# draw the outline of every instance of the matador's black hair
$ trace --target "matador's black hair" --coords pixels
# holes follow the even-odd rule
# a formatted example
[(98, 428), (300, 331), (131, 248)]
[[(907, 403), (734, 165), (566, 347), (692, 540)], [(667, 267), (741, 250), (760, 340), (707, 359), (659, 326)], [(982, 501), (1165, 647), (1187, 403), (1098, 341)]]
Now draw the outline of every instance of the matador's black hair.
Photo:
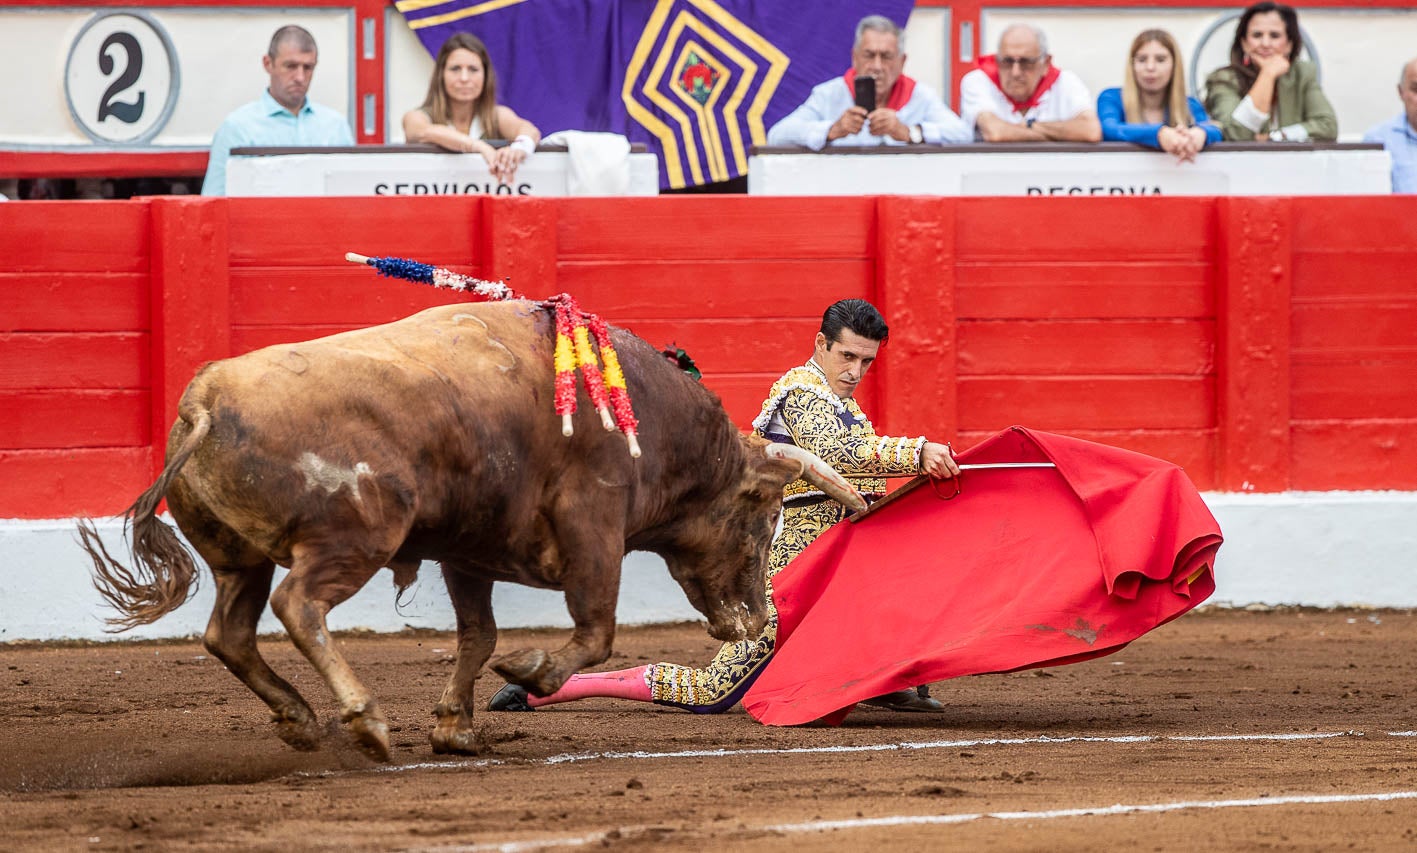
[(879, 311), (864, 299), (846, 299), (837, 302), (828, 307), (823, 315), (820, 331), (828, 340), (828, 348), (840, 340), (840, 331), (845, 328), (866, 339), (884, 343), (888, 336), (888, 326)]

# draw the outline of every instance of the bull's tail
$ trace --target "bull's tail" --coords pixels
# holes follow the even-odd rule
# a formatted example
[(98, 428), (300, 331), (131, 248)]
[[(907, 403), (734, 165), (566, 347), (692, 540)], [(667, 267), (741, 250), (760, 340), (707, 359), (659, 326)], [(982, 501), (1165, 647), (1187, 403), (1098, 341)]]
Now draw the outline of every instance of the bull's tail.
[(133, 569), (129, 569), (110, 556), (90, 520), (79, 520), (78, 527), (79, 542), (94, 562), (93, 582), (101, 596), (121, 614), (107, 619), (110, 629), (115, 632), (154, 622), (184, 603), (195, 589), (197, 568), (192, 555), (179, 539), (171, 527), (157, 518), (156, 511), (175, 477), (211, 429), (211, 416), (202, 408), (190, 419), (191, 430), (171, 455), (159, 477), (123, 514), (126, 532), (131, 526)]

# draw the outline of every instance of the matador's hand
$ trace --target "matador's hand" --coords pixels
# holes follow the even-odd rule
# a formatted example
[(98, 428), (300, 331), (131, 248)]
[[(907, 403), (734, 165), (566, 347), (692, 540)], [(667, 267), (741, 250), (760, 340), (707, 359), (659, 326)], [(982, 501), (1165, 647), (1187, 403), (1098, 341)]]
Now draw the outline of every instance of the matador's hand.
[(941, 444), (927, 441), (921, 451), (921, 472), (937, 479), (948, 479), (961, 473), (959, 467), (953, 457), (952, 450), (948, 444)]

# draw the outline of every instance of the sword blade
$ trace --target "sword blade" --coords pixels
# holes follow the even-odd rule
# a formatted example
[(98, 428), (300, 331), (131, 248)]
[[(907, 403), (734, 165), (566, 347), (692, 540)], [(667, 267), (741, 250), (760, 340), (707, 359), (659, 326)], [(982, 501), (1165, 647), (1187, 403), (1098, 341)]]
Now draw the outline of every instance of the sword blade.
[[(847, 520), (852, 523), (857, 523), (887, 505), (926, 483), (931, 482), (931, 478), (924, 475), (914, 475), (915, 479), (873, 504), (865, 511), (848, 515)], [(969, 463), (960, 465), (961, 473), (973, 470), (1040, 468), (1056, 468), (1056, 464), (1049, 462), (999, 462), (997, 463)], [(950, 483), (950, 480), (942, 480), (941, 483)]]
[[(1049, 462), (1028, 462), (1006, 463), (972, 463), (959, 465), (961, 471), (992, 469), (1030, 468), (1056, 468), (1056, 464)], [(912, 478), (923, 476), (917, 473), (884, 475), (862, 474), (841, 475), (846, 479), (851, 480), (877, 479)]]

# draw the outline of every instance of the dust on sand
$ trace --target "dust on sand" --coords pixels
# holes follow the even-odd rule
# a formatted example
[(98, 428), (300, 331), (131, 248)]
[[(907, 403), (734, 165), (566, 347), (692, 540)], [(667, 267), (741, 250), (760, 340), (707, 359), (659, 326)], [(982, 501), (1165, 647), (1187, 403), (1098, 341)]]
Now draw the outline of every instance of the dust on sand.
[[(1417, 614), (1408, 611), (1206, 610), (1182, 617), (1111, 657), (1067, 667), (962, 679), (933, 686), (947, 709), (937, 714), (902, 714), (863, 706), (840, 728), (763, 728), (740, 710), (711, 717), (617, 700), (590, 700), (527, 714), (477, 713), (484, 750), (476, 759), (433, 756), (428, 741), (432, 711), (452, 666), (453, 639), (445, 633), (340, 634), (338, 642), (391, 721), (393, 762), (377, 766), (352, 745), (332, 719), (332, 698), (316, 674), (281, 636), (262, 639), (262, 652), (328, 722), (321, 751), (298, 753), (275, 738), (266, 708), (196, 642), (0, 645), (0, 792), (4, 801), (3, 847), (9, 850), (466, 850), (478, 845), (567, 845), (623, 849), (856, 850), (888, 844), (967, 849), (1411, 849), (1417, 842)], [(657, 661), (706, 662), (717, 647), (698, 624), (622, 628), (608, 670)], [(507, 631), (498, 650), (563, 643), (566, 631)], [(1143, 812), (1068, 813), (1117, 804), (1157, 807)], [(481, 704), (501, 685), (491, 675), (477, 685)]]

